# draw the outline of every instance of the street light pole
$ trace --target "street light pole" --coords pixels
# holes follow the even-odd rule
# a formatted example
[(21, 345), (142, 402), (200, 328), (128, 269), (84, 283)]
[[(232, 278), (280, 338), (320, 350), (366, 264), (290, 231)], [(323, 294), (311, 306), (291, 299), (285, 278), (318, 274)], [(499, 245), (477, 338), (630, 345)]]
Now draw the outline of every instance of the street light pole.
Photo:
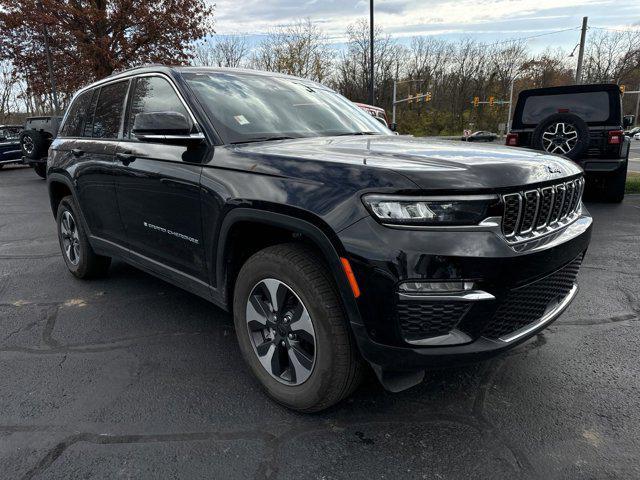
[(635, 122), (636, 126), (640, 126), (640, 119), (638, 118), (640, 110), (640, 86), (639, 84), (636, 102), (635, 117)]
[(392, 125), (395, 130), (396, 122), (396, 105), (397, 87), (397, 83), (394, 79), (393, 89), (393, 93), (392, 114)]
[(510, 89), (509, 104), (507, 120), (505, 124), (506, 126), (506, 132), (509, 133), (511, 129), (511, 121), (512, 109), (513, 97), (514, 83), (517, 76), (517, 75), (512, 78), (510, 85)]
[(370, 0), (370, 74), (369, 97), (369, 101), (370, 105), (375, 105), (374, 90), (374, 0)]

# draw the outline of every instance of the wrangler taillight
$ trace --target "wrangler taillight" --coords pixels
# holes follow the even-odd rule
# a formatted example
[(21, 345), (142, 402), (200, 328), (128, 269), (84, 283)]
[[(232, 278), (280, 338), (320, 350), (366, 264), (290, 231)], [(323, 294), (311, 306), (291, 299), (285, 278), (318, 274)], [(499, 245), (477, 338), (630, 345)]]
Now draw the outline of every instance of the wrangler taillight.
[(621, 130), (616, 130), (612, 131), (608, 131), (608, 144), (616, 145), (622, 143), (624, 132)]
[(506, 143), (504, 143), (508, 146), (518, 146), (518, 134), (516, 133), (508, 133), (506, 137)]

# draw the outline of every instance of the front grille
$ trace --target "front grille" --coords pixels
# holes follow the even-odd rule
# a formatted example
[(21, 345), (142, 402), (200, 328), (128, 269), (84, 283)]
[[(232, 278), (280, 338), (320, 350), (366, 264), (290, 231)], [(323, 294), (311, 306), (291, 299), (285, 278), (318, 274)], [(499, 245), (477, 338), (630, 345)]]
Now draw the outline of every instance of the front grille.
[(564, 226), (569, 222), (574, 219), (579, 208), (584, 187), (584, 180), (582, 178), (561, 183), (545, 188), (507, 194), (503, 195), (504, 211), (502, 221), (502, 230), (505, 237), (510, 242), (522, 241), (554, 231)]
[(436, 301), (428, 302), (409, 300), (403, 300), (398, 303), (397, 310), (398, 319), (401, 332), (404, 339), (408, 341), (448, 334), (459, 322), (471, 305), (467, 302), (448, 302)]
[(540, 319), (549, 307), (567, 296), (575, 283), (582, 259), (580, 256), (560, 270), (544, 278), (524, 286), (509, 291), (504, 300), (500, 303), (491, 320), (487, 322), (482, 332), (482, 336), (489, 338), (498, 338), (516, 331)]

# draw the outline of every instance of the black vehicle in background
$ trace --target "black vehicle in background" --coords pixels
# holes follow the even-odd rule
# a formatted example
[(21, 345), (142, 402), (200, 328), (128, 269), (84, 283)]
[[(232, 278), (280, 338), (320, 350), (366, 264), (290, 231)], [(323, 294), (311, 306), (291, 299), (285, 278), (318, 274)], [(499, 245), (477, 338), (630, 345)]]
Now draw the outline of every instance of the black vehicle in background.
[(82, 279), (106, 273), (112, 257), (118, 257), (233, 312), (236, 335), (247, 366), (270, 396), (288, 407), (304, 411), (319, 411), (341, 400), (356, 388), (366, 361), (386, 388), (396, 392), (422, 381), (426, 369), (472, 362), (503, 352), (535, 335), (557, 318), (577, 294), (576, 276), (590, 239), (592, 219), (580, 201), (584, 185), (581, 169), (569, 160), (539, 152), (399, 136), (345, 98), (321, 84), (290, 76), (243, 70), (185, 67), (146, 67), (123, 72), (90, 85), (76, 94), (49, 151), (47, 183), (64, 262), (72, 274)]
[(16, 125), (0, 125), (0, 170), (5, 164), (17, 163), (21, 163), (21, 154), (19, 137), (22, 130), (22, 126)]
[(58, 116), (42, 116), (27, 118), (19, 140), (23, 163), (31, 166), (40, 177), (46, 178), (46, 169), (47, 153), (50, 146), (58, 131), (62, 117)]
[(460, 140), (471, 142), (493, 142), (498, 138), (497, 134), (491, 132), (485, 131), (477, 131), (466, 137), (464, 135)]
[(525, 90), (520, 93), (514, 112), (511, 130), (506, 139), (506, 145), (531, 148), (565, 156), (580, 165), (584, 169), (588, 188), (597, 193), (598, 197), (613, 202), (621, 202), (624, 197), (630, 143), (623, 130), (633, 124), (633, 116), (622, 117), (621, 92), (617, 84), (594, 84), (590, 85), (575, 85)]

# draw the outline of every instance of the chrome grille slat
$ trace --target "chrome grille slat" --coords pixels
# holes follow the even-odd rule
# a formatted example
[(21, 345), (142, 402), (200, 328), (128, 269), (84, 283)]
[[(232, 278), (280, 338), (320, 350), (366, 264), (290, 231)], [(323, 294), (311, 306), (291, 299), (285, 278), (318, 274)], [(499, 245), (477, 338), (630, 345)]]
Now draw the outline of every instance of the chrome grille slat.
[(540, 195), (537, 190), (531, 190), (524, 193), (524, 202), (522, 220), (520, 227), (520, 233), (527, 233), (531, 231), (535, 225), (539, 207), (539, 199)]
[(504, 207), (502, 222), (502, 232), (509, 243), (520, 243), (557, 231), (575, 220), (580, 207), (582, 194), (584, 189), (584, 180), (580, 178), (547, 187), (512, 193), (502, 195)]
[(536, 229), (544, 228), (548, 224), (553, 204), (554, 196), (554, 191), (553, 187), (546, 187), (540, 190), (540, 205), (537, 219), (536, 224)]

